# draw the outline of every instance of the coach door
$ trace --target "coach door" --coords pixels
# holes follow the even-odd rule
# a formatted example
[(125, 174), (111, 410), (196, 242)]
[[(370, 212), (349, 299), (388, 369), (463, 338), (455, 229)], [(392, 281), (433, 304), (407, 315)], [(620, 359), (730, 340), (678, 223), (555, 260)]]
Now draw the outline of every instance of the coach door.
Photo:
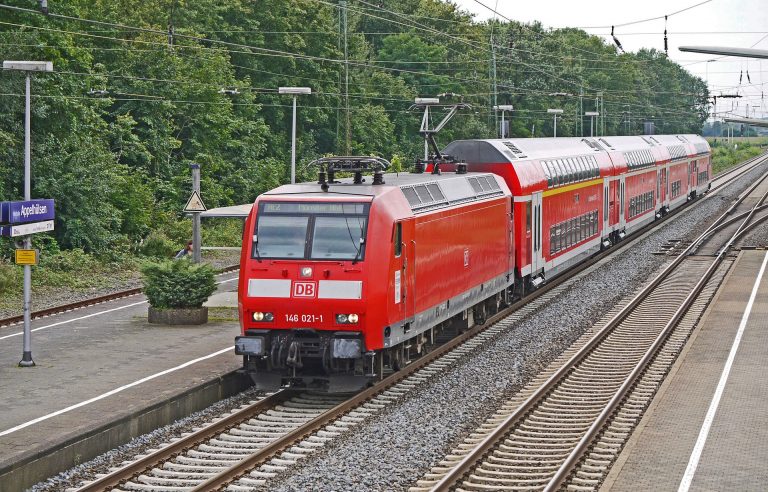
[(621, 176), (620, 180), (619, 193), (619, 227), (623, 229), (626, 224), (625, 203), (625, 177)]
[(542, 209), (542, 192), (538, 192), (532, 194), (532, 214), (533, 228), (531, 236), (531, 252), (532, 250), (531, 260), (532, 274), (535, 275), (540, 269), (544, 267), (544, 262), (542, 256)]
[(611, 194), (611, 184), (609, 179), (605, 177), (603, 185), (604, 186), (603, 195), (603, 224), (601, 237), (606, 235), (613, 216), (615, 207), (614, 198)]
[(415, 313), (415, 271), (416, 265), (415, 256), (414, 226), (413, 221), (403, 221), (395, 223), (392, 235), (393, 241), (393, 255), (391, 273), (391, 281), (388, 296), (388, 301), (390, 320), (395, 321), (412, 319)]

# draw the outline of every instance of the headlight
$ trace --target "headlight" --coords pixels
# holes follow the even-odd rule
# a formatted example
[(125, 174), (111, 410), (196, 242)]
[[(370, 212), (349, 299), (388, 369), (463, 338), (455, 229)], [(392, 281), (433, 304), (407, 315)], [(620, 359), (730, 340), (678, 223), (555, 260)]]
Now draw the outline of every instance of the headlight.
[(300, 270), (300, 276), (303, 278), (311, 278), (313, 273), (313, 271), (312, 267), (302, 267)]
[(258, 322), (264, 321), (269, 322), (273, 321), (274, 317), (273, 313), (269, 312), (254, 312), (252, 315), (252, 320)]
[(336, 322), (339, 324), (355, 324), (358, 322), (359, 318), (358, 314), (353, 313), (351, 314), (336, 314)]

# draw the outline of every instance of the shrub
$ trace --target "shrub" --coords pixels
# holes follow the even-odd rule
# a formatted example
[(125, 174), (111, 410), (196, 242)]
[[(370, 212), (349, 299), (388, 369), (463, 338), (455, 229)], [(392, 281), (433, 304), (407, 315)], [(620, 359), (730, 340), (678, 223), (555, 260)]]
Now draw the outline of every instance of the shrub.
[(185, 260), (168, 260), (163, 262), (145, 264), (142, 269), (144, 292), (148, 299), (151, 306), (162, 309), (169, 308), (191, 308), (200, 307), (216, 289), (213, 268), (208, 265), (197, 265)]
[(149, 257), (166, 259), (174, 256), (178, 250), (177, 245), (162, 233), (158, 232), (152, 232), (144, 241), (140, 248), (141, 254)]
[(79, 248), (72, 248), (74, 249), (59, 252), (54, 254), (41, 254), (40, 261), (40, 267), (47, 269), (50, 271), (63, 273), (84, 272), (93, 271), (98, 268), (99, 264), (98, 260), (93, 256), (85, 252)]
[(202, 228), (202, 238), (203, 244), (213, 246), (240, 246), (242, 241), (243, 220), (239, 219), (217, 219), (209, 224), (205, 224)]

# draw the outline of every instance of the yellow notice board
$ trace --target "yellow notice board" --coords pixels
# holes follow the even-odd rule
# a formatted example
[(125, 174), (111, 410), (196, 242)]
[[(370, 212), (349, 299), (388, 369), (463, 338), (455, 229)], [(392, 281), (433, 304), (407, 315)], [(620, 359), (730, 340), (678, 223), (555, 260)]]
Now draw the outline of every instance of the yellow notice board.
[(15, 263), (19, 265), (38, 265), (39, 250), (35, 249), (15, 249)]

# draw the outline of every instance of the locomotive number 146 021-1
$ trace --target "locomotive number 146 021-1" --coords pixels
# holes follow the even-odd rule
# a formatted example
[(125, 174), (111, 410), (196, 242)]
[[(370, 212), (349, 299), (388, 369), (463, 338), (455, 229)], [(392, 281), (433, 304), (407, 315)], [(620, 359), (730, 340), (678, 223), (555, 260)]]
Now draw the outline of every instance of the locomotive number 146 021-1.
[(303, 314), (285, 314), (285, 318), (286, 322), (292, 322), (313, 323), (323, 323), (323, 315)]

